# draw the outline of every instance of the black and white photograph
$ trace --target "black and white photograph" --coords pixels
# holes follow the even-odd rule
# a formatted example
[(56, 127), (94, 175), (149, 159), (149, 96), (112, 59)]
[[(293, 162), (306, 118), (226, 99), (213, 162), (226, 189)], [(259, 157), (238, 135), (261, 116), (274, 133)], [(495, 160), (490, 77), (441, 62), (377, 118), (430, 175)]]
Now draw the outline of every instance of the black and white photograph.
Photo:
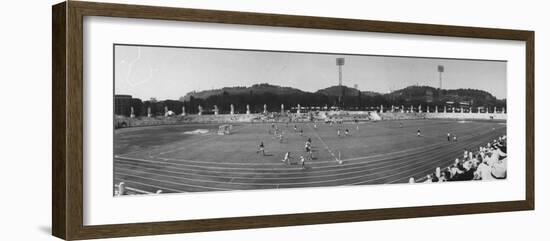
[(506, 140), (506, 61), (496, 60), (429, 58), (414, 56), (388, 56), (176, 47), (115, 44), (114, 52), (114, 195), (152, 194), (339, 186), (408, 183), (441, 183), (457, 181), (493, 181), (506, 179), (507, 169)]
[(221, 0), (189, 1), (159, 0), (29, 0), (5, 2), (2, 14), (2, 88), (1, 149), (3, 193), (0, 240), (53, 241), (57, 240), (260, 241), (299, 240), (332, 241), (396, 240), (411, 241), (433, 239), (448, 241), (480, 240), (503, 241), (547, 237), (550, 214), (550, 175), (545, 175), (550, 166), (545, 153), (550, 131), (547, 95), (550, 91), (550, 54), (550, 15), (545, 1), (407, 1)]

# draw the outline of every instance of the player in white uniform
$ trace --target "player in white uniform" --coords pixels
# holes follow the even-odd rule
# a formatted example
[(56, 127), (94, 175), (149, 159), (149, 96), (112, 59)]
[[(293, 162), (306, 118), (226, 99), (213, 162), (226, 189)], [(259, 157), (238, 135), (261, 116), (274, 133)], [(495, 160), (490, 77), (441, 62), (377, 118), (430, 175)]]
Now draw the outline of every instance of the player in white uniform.
[(286, 153), (282, 161), (286, 164), (289, 165), (290, 163), (290, 158), (291, 160), (290, 153), (291, 152), (286, 152)]

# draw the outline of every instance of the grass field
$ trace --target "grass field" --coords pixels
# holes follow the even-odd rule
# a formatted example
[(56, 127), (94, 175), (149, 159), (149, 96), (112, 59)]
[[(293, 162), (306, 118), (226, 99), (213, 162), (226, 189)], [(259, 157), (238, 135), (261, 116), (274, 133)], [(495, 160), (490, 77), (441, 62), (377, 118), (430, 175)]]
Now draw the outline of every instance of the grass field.
[[(419, 178), (431, 173), (437, 167), (447, 167), (467, 149), (474, 149), (506, 133), (506, 122), (485, 121), (424, 120), (409, 120), (405, 121), (386, 121), (363, 123), (336, 124), (332, 126), (324, 123), (317, 123), (317, 129), (310, 123), (296, 123), (297, 130), (303, 130), (303, 135), (294, 131), (294, 123), (276, 125), (285, 132), (283, 142), (270, 133), (271, 124), (234, 124), (231, 135), (217, 135), (218, 125), (206, 124), (193, 124), (119, 129), (115, 131), (114, 183), (125, 182), (126, 186), (150, 192), (161, 189), (164, 193), (287, 188), (374, 184), (405, 183), (410, 177)], [(305, 156), (304, 145), (309, 137), (312, 141), (314, 159), (306, 162), (305, 170), (299, 165), (287, 165), (281, 161), (288, 150), (296, 163), (301, 155)], [(350, 130), (350, 136), (337, 136), (337, 128)], [(458, 142), (447, 142), (447, 132), (457, 135)], [(188, 134), (184, 132), (199, 129), (210, 130), (205, 134)], [(265, 155), (257, 154), (258, 146), (262, 140), (265, 146)], [(418, 137), (416, 132), (420, 129), (422, 135)]]

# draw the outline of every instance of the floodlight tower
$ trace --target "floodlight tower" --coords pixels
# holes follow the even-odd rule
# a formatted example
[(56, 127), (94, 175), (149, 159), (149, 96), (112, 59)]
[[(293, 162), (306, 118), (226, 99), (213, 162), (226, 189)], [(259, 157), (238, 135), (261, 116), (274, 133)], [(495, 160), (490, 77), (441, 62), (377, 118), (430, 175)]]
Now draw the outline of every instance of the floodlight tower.
[(442, 74), (444, 71), (444, 66), (442, 65), (438, 65), (437, 69), (439, 73), (439, 88), (441, 91), (442, 87)]
[(345, 63), (345, 59), (343, 58), (337, 58), (336, 61), (336, 65), (338, 66), (339, 70), (339, 86), (342, 86), (342, 67)]
[(341, 107), (343, 107), (344, 87), (343, 89), (342, 82), (342, 68), (345, 63), (345, 59), (343, 58), (336, 58), (336, 65), (338, 66), (339, 74), (339, 84), (340, 92), (339, 99), (338, 101)]

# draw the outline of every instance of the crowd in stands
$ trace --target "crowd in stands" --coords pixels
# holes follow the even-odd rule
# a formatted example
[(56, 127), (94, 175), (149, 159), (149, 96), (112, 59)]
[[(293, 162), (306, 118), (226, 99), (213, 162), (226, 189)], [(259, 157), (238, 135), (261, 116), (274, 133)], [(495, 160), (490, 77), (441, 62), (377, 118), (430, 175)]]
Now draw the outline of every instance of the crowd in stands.
[(506, 179), (507, 171), (507, 153), (506, 134), (481, 147), (473, 152), (465, 149), (464, 154), (461, 158), (456, 158), (453, 164), (443, 169), (437, 167), (434, 172), (429, 174), (425, 177), (417, 180), (411, 177), (409, 181), (411, 183), (423, 182), (424, 183), (443, 182), (454, 181), (487, 180)]
[(424, 113), (424, 114), (426, 118), (435, 119), (472, 119), (493, 120), (506, 120), (506, 113), (454, 113), (450, 112), (444, 113), (438, 112), (440, 113)]
[(323, 117), (324, 117), (323, 121), (332, 121), (345, 122), (364, 121), (368, 121), (373, 119), (372, 116), (373, 112), (367, 111), (333, 111), (329, 112), (325, 112), (318, 116)]
[(374, 119), (373, 116), (377, 113), (364, 111), (356, 112), (335, 111), (325, 112), (320, 112), (293, 113), (288, 112), (284, 113), (274, 112), (267, 113), (243, 114), (238, 114), (232, 115), (228, 114), (216, 115), (189, 115), (183, 116), (179, 115), (173, 116), (139, 117), (134, 118), (121, 116), (115, 116), (114, 125), (115, 123), (115, 128), (120, 128), (136, 126), (142, 126), (163, 125), (187, 123), (215, 123), (219, 124), (228, 123), (247, 123), (280, 122), (300, 122), (323, 121), (331, 120), (332, 121), (368, 121)]
[(382, 120), (400, 120), (419, 119), (423, 119), (425, 118), (425, 114), (423, 113), (412, 112), (408, 113), (394, 112), (383, 112), (379, 114)]

